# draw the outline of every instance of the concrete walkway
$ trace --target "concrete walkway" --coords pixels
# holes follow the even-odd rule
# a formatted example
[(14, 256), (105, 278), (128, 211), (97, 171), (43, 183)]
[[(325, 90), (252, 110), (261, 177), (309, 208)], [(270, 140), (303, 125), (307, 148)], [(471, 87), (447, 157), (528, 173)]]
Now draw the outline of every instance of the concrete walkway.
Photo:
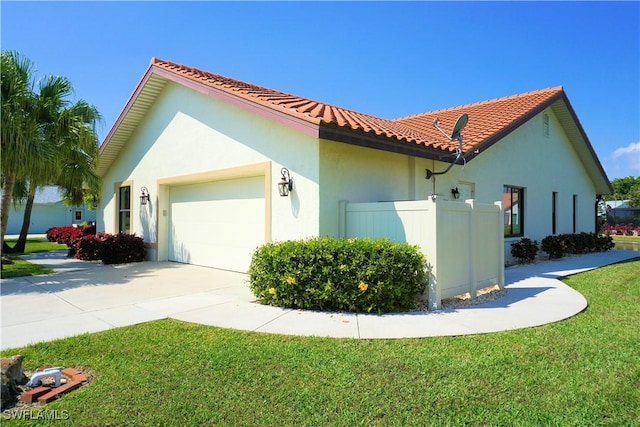
[(560, 282), (557, 278), (640, 256), (637, 251), (610, 251), (532, 265), (505, 269), (505, 275), (508, 292), (505, 297), (484, 304), (462, 309), (377, 315), (314, 312), (279, 308), (257, 304), (248, 287), (247, 275), (208, 268), (167, 262), (157, 263), (147, 262), (135, 264), (112, 266), (66, 258), (64, 251), (24, 256), (30, 261), (56, 269), (56, 274), (2, 280), (0, 287), (1, 327), (1, 348), (6, 349), (44, 341), (170, 317), (175, 319), (215, 326), (260, 332), (299, 335), (360, 338), (393, 338), (447, 336), (486, 333), (530, 327), (558, 321), (573, 316), (586, 308), (587, 302), (582, 295)]

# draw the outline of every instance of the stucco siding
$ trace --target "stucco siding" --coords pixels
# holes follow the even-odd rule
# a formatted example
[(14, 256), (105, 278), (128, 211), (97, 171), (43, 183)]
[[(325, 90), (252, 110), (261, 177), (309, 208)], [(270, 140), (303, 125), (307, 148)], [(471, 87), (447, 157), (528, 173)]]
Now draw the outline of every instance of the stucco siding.
[[(35, 203), (32, 208), (29, 231), (30, 234), (44, 234), (49, 228), (59, 226), (69, 226), (75, 224), (81, 224), (87, 222), (91, 222), (96, 220), (96, 212), (90, 210), (85, 206), (79, 206), (73, 207), (67, 206), (61, 203)], [(12, 204), (8, 222), (6, 234), (11, 235), (20, 233), (23, 222), (25, 205), (19, 205), (15, 206)], [(75, 217), (75, 211), (81, 211), (81, 219), (76, 221)]]
[[(557, 233), (573, 233), (573, 200), (576, 195), (576, 232), (593, 232), (595, 219), (594, 207), (596, 194), (594, 185), (574, 149), (550, 108), (536, 116), (479, 155), (465, 166), (454, 166), (450, 172), (436, 177), (436, 192), (440, 197), (451, 198), (450, 190), (463, 182), (472, 182), (475, 186), (475, 198), (480, 202), (487, 203), (502, 200), (503, 185), (525, 188), (524, 236), (540, 241), (543, 237), (552, 234), (552, 193), (557, 192)], [(543, 113), (549, 114), (549, 137), (543, 134)], [(506, 257), (509, 257), (510, 243), (520, 238), (507, 238), (505, 242)], [(447, 165), (436, 163), (435, 170), (444, 170)]]
[(367, 202), (415, 200), (416, 189), (415, 166), (415, 159), (403, 155), (324, 140), (320, 140), (320, 236), (339, 236), (339, 202), (344, 200), (350, 202)]
[[(319, 230), (318, 211), (318, 183), (319, 179), (318, 142), (314, 138), (174, 83), (169, 82), (105, 176), (97, 227), (111, 233), (117, 232), (117, 217), (114, 184), (125, 181), (132, 182), (132, 231), (143, 236), (146, 242), (154, 244), (163, 230), (158, 230), (158, 214), (163, 215), (162, 207), (166, 202), (157, 182), (162, 179), (221, 170), (230, 170), (248, 165), (270, 162), (273, 196), (271, 200), (271, 235), (273, 240), (285, 240), (293, 237), (317, 235)], [(287, 167), (294, 179), (295, 188), (290, 197), (279, 197), (277, 190), (281, 167)], [(146, 186), (151, 192), (151, 203), (144, 207), (140, 205), (139, 198), (141, 186)]]
[[(399, 200), (423, 200), (434, 194), (439, 198), (453, 200), (451, 189), (458, 187), (472, 188), (474, 199), (481, 203), (491, 203), (502, 200), (502, 193), (505, 185), (524, 188), (525, 201), (524, 224), (524, 236), (539, 240), (552, 233), (552, 193), (557, 192), (556, 233), (572, 233), (574, 229), (574, 195), (576, 200), (575, 219), (575, 232), (594, 231), (595, 187), (578, 156), (550, 107), (536, 116), (464, 165), (457, 165), (445, 174), (425, 180), (425, 168), (438, 173), (447, 169), (448, 163), (440, 161), (421, 159), (327, 141), (321, 141), (320, 207), (321, 235), (339, 235), (338, 205), (340, 200), (351, 202), (365, 202)], [(543, 130), (543, 114), (549, 115), (549, 130), (547, 137)], [(510, 243), (519, 238), (505, 239), (505, 257), (510, 258)]]

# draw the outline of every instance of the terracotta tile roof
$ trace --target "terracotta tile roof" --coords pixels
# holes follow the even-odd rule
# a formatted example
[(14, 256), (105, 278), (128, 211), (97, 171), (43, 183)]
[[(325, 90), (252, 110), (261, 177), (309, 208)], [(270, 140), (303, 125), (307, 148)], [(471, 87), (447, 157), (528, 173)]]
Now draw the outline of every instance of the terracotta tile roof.
[(267, 107), (272, 108), (298, 118), (318, 125), (323, 124), (330, 124), (338, 127), (347, 128), (386, 137), (427, 145), (431, 143), (422, 133), (400, 123), (305, 98), (233, 79), (194, 68), (159, 59), (153, 58), (151, 64), (198, 82)]
[(464, 113), (468, 115), (468, 122), (462, 133), (464, 137), (463, 150), (467, 156), (477, 148), (481, 153), (546, 108), (551, 107), (576, 151), (602, 194), (609, 194), (611, 185), (562, 87), (556, 87), (395, 119), (385, 119), (237, 80), (161, 59), (153, 58), (147, 71), (126, 104), (100, 148), (99, 176), (103, 176), (115, 160), (168, 81), (173, 81), (284, 124), (314, 137), (426, 158), (441, 160), (443, 155), (455, 151), (459, 145), (458, 141), (451, 141), (432, 125), (436, 119), (440, 122), (439, 127), (448, 134), (459, 116)]
[(468, 122), (463, 131), (463, 139), (464, 151), (467, 152), (491, 141), (494, 142), (563, 96), (564, 89), (560, 86), (481, 102), (399, 118), (394, 121), (405, 125), (423, 134), (428, 138), (433, 140), (445, 137), (432, 125), (436, 119), (440, 122), (439, 127), (446, 132), (450, 132), (459, 116), (465, 112), (468, 116)]
[(339, 107), (237, 80), (161, 59), (153, 58), (150, 64), (186, 78), (275, 110), (317, 125), (325, 125), (415, 144), (438, 150), (453, 151), (459, 146), (457, 141), (450, 141), (433, 126), (434, 119), (438, 119), (443, 130), (448, 133), (461, 113), (468, 113), (469, 121), (463, 132), (464, 138), (464, 151), (468, 152), (508, 130), (512, 130), (522, 121), (531, 117), (530, 113), (534, 113), (545, 107), (562, 95), (563, 91), (562, 87), (558, 87), (482, 102), (390, 120)]

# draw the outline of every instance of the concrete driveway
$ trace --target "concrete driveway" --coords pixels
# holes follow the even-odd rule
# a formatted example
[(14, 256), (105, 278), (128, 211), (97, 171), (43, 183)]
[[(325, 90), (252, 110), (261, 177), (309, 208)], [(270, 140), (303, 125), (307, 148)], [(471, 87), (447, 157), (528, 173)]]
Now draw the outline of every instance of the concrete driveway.
[(25, 256), (29, 261), (45, 265), (55, 270), (56, 274), (2, 280), (0, 287), (1, 327), (1, 348), (5, 349), (90, 332), (94, 332), (168, 317), (208, 325), (268, 333), (356, 338), (394, 338), (476, 334), (522, 328), (558, 321), (573, 316), (586, 308), (587, 302), (582, 295), (559, 281), (560, 277), (640, 256), (638, 251), (613, 251), (506, 269), (505, 275), (508, 292), (505, 297), (483, 304), (463, 309), (378, 315), (316, 312), (278, 308), (256, 304), (248, 286), (248, 275), (198, 266), (166, 262), (149, 262), (111, 266), (65, 258), (65, 252), (54, 252)]

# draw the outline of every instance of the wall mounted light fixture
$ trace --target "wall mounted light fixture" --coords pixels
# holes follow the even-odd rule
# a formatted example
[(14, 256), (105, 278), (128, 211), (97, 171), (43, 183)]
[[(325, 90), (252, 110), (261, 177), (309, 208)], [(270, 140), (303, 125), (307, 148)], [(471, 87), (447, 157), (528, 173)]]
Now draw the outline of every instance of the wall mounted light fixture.
[(282, 168), (281, 170), (282, 180), (278, 183), (279, 193), (281, 197), (287, 197), (293, 189), (293, 178), (291, 178), (289, 170), (286, 168)]
[(459, 199), (460, 195), (458, 188), (457, 187), (452, 189), (451, 188), (451, 192), (454, 199)]
[(145, 205), (149, 202), (150, 198), (150, 196), (147, 188), (146, 187), (142, 187), (141, 190), (140, 201), (141, 205)]

